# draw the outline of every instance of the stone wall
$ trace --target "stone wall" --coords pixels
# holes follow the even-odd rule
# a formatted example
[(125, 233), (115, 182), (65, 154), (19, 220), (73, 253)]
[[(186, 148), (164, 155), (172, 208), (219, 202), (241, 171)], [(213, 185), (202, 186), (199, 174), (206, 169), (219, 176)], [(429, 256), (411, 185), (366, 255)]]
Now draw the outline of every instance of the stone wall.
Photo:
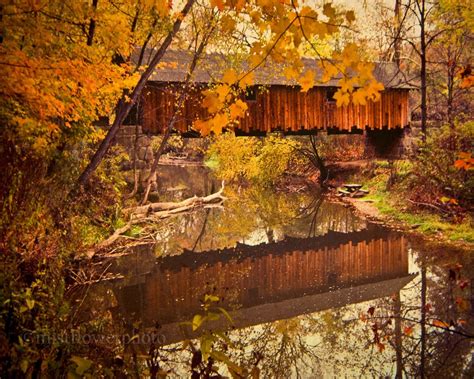
[(130, 157), (130, 161), (126, 162), (123, 168), (125, 170), (129, 170), (133, 168), (133, 163), (134, 153), (136, 153), (136, 159), (137, 157), (136, 165), (137, 169), (145, 169), (151, 166), (153, 159), (153, 153), (152, 144), (153, 136), (151, 136), (144, 134), (140, 125), (123, 125), (119, 130), (115, 138), (115, 142), (125, 148)]
[(409, 157), (415, 153), (417, 144), (419, 137), (417, 131), (419, 130), (407, 127), (403, 129), (379, 130), (371, 130), (365, 131), (366, 157), (368, 157), (396, 159)]

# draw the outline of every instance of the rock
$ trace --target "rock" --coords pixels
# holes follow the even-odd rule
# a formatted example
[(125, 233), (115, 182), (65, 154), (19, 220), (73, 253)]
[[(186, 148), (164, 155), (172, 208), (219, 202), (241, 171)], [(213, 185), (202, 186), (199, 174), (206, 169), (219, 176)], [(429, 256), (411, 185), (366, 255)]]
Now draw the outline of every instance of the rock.
[(145, 161), (152, 162), (154, 159), (154, 152), (152, 148), (151, 147), (147, 147), (144, 159)]
[(147, 153), (147, 147), (139, 147), (138, 149), (137, 156), (139, 160), (145, 160)]
[(140, 147), (146, 147), (150, 146), (151, 142), (151, 140), (148, 136), (142, 135), (138, 137), (137, 144)]

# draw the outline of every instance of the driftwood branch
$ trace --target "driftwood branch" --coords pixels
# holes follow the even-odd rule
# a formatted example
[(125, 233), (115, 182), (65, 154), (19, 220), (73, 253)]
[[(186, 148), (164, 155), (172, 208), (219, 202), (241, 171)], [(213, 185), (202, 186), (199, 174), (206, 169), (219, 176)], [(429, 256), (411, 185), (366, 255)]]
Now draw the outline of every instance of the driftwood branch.
[(186, 210), (192, 207), (200, 206), (206, 204), (214, 203), (223, 201), (225, 199), (222, 194), (224, 189), (224, 183), (222, 183), (221, 189), (217, 192), (207, 196), (203, 197), (194, 196), (190, 198), (184, 200), (180, 202), (162, 202), (152, 203), (132, 208), (128, 208), (123, 211), (126, 213), (132, 215), (132, 217), (139, 218), (140, 216), (144, 216), (152, 214), (156, 215), (157, 212), (176, 212), (180, 209)]
[(222, 182), (222, 186), (220, 190), (210, 195), (202, 197), (194, 196), (179, 202), (165, 202), (151, 203), (146, 205), (125, 209), (124, 212), (129, 218), (128, 223), (122, 227), (114, 231), (112, 235), (86, 252), (87, 257), (91, 258), (99, 252), (111, 246), (121, 237), (127, 237), (122, 235), (132, 228), (132, 226), (148, 223), (153, 223), (170, 217), (176, 215), (188, 212), (200, 208), (210, 208), (221, 207), (226, 198), (223, 196), (224, 182)]
[(438, 212), (446, 214), (449, 213), (448, 211), (437, 206), (433, 204), (421, 202), (417, 202), (410, 199), (408, 199), (408, 201), (416, 206), (420, 206), (432, 209)]

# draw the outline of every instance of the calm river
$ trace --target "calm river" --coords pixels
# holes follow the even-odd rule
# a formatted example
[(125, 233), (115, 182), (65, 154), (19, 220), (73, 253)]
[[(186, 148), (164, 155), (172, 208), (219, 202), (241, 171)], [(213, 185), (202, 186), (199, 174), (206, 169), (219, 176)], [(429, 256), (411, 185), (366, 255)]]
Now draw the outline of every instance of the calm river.
[[(474, 271), (473, 254), (428, 245), (418, 239), (363, 221), (342, 205), (329, 202), (318, 193), (281, 193), (253, 188), (241, 189), (230, 187), (224, 191), (228, 198), (223, 207), (205, 209), (166, 220), (154, 237), (155, 243), (135, 247), (122, 256), (107, 261), (108, 270), (121, 278), (94, 285), (88, 291), (87, 311), (91, 317), (107, 314), (121, 331), (139, 335), (130, 345), (131, 351), (146, 353), (153, 347), (157, 364), (172, 377), (191, 377), (193, 368), (197, 373), (199, 360), (190, 348), (182, 349), (184, 340), (191, 339), (198, 348), (200, 341), (214, 341), (210, 351), (217, 360), (224, 355), (233, 363), (216, 365), (219, 374), (230, 376), (229, 369), (243, 376), (284, 378), (389, 377), (442, 377), (473, 377), (473, 297), (471, 288)], [(213, 193), (220, 185), (201, 167), (163, 166), (160, 183), (163, 199), (170, 200)]]

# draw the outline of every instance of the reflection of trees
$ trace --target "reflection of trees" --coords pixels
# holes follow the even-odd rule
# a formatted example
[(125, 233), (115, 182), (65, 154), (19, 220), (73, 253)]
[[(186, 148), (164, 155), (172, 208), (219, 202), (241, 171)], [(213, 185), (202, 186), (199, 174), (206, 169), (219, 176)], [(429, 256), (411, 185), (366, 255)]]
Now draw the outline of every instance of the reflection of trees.
[[(260, 377), (358, 377), (362, 376), (387, 377), (473, 377), (473, 366), (469, 362), (474, 331), (471, 303), (471, 284), (473, 273), (472, 256), (468, 253), (442, 250), (428, 253), (419, 252), (415, 254), (420, 274), (402, 290), (390, 297), (317, 313), (236, 330), (227, 333), (228, 342), (218, 341), (218, 348), (226, 353), (236, 364), (250, 369), (257, 365), (261, 371)], [(159, 348), (160, 365), (174, 375), (180, 376), (189, 374), (193, 351), (181, 344)], [(88, 308), (94, 310), (96, 319), (104, 319), (99, 314), (102, 304), (111, 292), (103, 290), (97, 293), (95, 300), (88, 303)], [(225, 374), (224, 364), (218, 372)]]
[[(310, 332), (309, 325), (304, 318), (293, 318), (295, 319), (283, 320), (275, 322), (241, 330), (232, 335), (232, 340), (240, 349), (240, 354), (235, 354), (235, 358), (243, 365), (248, 365), (253, 363), (256, 358), (260, 360), (261, 377), (273, 377), (278, 378), (291, 377), (307, 377), (309, 372), (314, 375), (319, 373), (317, 369), (320, 358), (315, 353), (315, 347), (303, 337)], [(246, 347), (251, 346), (253, 350), (249, 351)], [(248, 352), (247, 356), (244, 354)]]
[(168, 220), (160, 228), (160, 232), (155, 236), (157, 240), (157, 249), (168, 254), (180, 253), (184, 249), (202, 251), (232, 247), (238, 243), (257, 244), (277, 241), (287, 236), (303, 238), (326, 234), (330, 230), (348, 233), (365, 228), (365, 223), (352, 214), (349, 209), (340, 204), (328, 203), (320, 194), (298, 193), (276, 193), (268, 189), (254, 187), (245, 189), (230, 187), (224, 192), (228, 199), (225, 203), (223, 209), (211, 209), (199, 211)]
[(263, 377), (316, 376), (321, 375), (333, 377), (348, 375), (352, 376), (429, 377), (472, 377), (471, 344), (474, 333), (472, 318), (471, 300), (472, 257), (467, 253), (449, 251), (439, 254), (416, 253), (420, 273), (417, 278), (398, 294), (380, 300), (346, 306), (342, 308), (244, 329), (230, 334), (235, 344), (234, 358), (243, 364), (251, 364), (255, 356), (262, 357), (259, 366), (262, 370)]
[[(471, 376), (465, 372), (470, 354), (470, 347), (474, 334), (472, 319), (471, 298), (472, 258), (469, 253), (455, 252), (451, 250), (443, 249), (429, 253), (421, 252), (416, 253), (417, 263), (420, 267), (420, 274), (408, 289), (402, 292), (402, 300), (399, 305), (396, 295), (393, 299), (378, 302), (373, 316), (367, 322), (378, 325), (378, 333), (389, 342), (391, 348), (395, 351), (397, 366), (397, 377), (407, 376), (412, 377), (454, 377)], [(394, 320), (394, 331), (386, 322)]]

